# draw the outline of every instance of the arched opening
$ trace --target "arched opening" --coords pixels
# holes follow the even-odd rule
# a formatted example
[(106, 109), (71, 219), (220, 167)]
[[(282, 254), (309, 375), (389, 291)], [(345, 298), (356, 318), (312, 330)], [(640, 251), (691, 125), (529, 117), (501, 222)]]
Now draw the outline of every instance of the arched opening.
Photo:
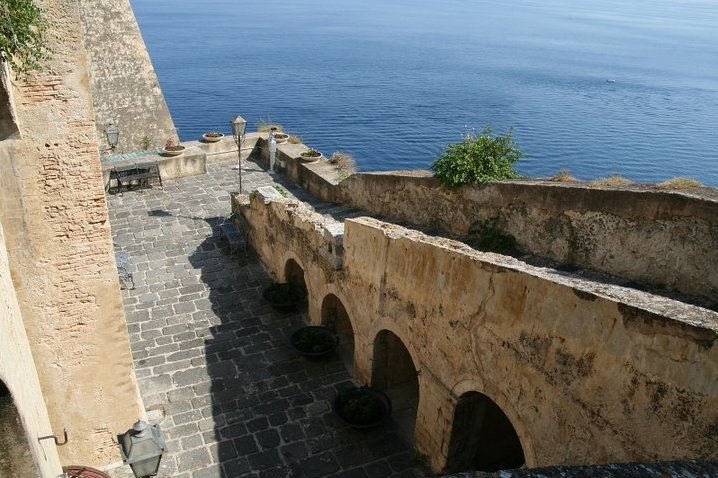
[(21, 419), (10, 392), (4, 383), (0, 380), (0, 477), (20, 477), (39, 476)]
[(306, 289), (306, 284), (304, 276), (304, 271), (300, 265), (293, 259), (289, 259), (285, 265), (284, 275), (286, 283), (291, 283), (302, 287)]
[(387, 330), (381, 330), (374, 341), (373, 361), (372, 386), (386, 393), (392, 401), (393, 409), (393, 416), (409, 441), (413, 443), (413, 439), (419, 395), (418, 373), (410, 354), (399, 337)]
[[(285, 263), (284, 274), (285, 282), (299, 286), (303, 288), (307, 294), (308, 299), (308, 291), (306, 285), (304, 271), (297, 261), (290, 259)], [(298, 307), (298, 311), (304, 315), (307, 311), (308, 303), (305, 301)]]
[(333, 294), (329, 294), (323, 299), (321, 310), (321, 323), (339, 336), (339, 342), (338, 351), (346, 369), (352, 376), (354, 369), (354, 332), (347, 312), (343, 304), (338, 297)]
[(460, 396), (454, 414), (453, 427), (447, 463), (447, 472), (470, 471), (481, 471), (492, 472), (500, 470), (518, 468), (525, 463), (524, 452), (516, 431), (508, 418), (497, 404), (485, 395), (478, 392), (468, 392)]

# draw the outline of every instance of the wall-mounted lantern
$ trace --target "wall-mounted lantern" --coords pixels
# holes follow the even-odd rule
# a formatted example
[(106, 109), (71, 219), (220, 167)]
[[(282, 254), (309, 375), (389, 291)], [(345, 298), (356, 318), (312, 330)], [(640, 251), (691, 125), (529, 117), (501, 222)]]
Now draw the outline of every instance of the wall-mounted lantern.
[(119, 128), (111, 122), (106, 129), (106, 133), (108, 141), (110, 147), (113, 152), (118, 143), (119, 139)]
[(155, 476), (158, 471), (162, 455), (165, 453), (166, 449), (165, 443), (160, 432), (159, 425), (151, 425), (141, 420), (135, 423), (132, 428), (125, 433), (117, 436), (124, 463), (129, 464), (136, 478), (143, 478)]
[(242, 193), (242, 180), (241, 157), (241, 147), (246, 130), (247, 125), (247, 121), (238, 114), (231, 123), (232, 127), (233, 136), (234, 140), (237, 145), (238, 149), (238, 160), (239, 182), (239, 192)]

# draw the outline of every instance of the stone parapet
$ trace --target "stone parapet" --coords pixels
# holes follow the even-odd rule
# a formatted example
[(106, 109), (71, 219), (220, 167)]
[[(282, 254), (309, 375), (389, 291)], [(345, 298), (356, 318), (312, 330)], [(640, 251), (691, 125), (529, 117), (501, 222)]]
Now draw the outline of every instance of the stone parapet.
[(277, 154), (286, 162), (282, 171), (296, 183), (321, 200), (338, 203), (398, 222), (410, 224), (423, 229), (440, 230), (455, 236), (466, 236), (481, 228), (492, 227), (514, 236), (520, 251), (553, 261), (559, 265), (596, 271), (650, 287), (664, 288), (698, 298), (698, 302), (708, 302), (718, 307), (718, 225), (718, 195), (706, 193), (702, 196), (684, 192), (631, 188), (599, 188), (581, 184), (570, 184), (545, 181), (510, 181), (443, 189), (429, 172), (356, 173), (340, 181), (337, 170), (325, 161), (304, 165), (298, 158), (305, 145), (282, 145)]

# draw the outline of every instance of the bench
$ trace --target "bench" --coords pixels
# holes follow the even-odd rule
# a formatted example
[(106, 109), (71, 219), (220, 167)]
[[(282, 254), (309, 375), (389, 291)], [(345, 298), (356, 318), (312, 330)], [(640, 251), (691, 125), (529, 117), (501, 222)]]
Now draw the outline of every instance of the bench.
[(136, 163), (134, 165), (115, 167), (111, 169), (107, 189), (110, 192), (112, 181), (116, 183), (114, 187), (117, 192), (121, 192), (123, 187), (131, 189), (134, 183), (141, 189), (147, 187), (151, 187), (151, 181), (156, 180), (163, 190), (162, 179), (159, 170), (158, 162), (154, 162)]
[(246, 254), (249, 229), (249, 223), (240, 214), (239, 218), (240, 228), (235, 224), (232, 217), (220, 224), (219, 229), (221, 235), (229, 245), (230, 253), (233, 254), (241, 247)]

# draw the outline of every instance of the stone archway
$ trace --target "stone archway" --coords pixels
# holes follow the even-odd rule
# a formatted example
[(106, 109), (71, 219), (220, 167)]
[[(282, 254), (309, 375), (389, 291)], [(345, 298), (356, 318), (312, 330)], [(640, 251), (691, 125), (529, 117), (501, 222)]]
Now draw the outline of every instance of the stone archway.
[(400, 338), (389, 330), (382, 330), (377, 335), (374, 342), (372, 370), (372, 386), (385, 392), (392, 401), (394, 418), (409, 441), (413, 444), (413, 440), (419, 396), (418, 372), (409, 352)]
[(348, 314), (343, 304), (339, 298), (333, 294), (328, 294), (323, 300), (321, 308), (321, 324), (333, 331), (339, 336), (339, 342), (338, 351), (346, 369), (352, 376), (354, 371), (354, 331)]
[(13, 396), (2, 380), (0, 380), (0, 477), (35, 477), (40, 475), (35, 463), (19, 413), (13, 400)]
[(459, 396), (454, 414), (453, 425), (446, 468), (446, 472), (473, 471), (481, 471), (492, 472), (500, 470), (518, 468), (525, 463), (524, 451), (515, 429), (506, 415), (497, 404), (484, 394), (475, 391), (471, 391)]
[(288, 259), (285, 264), (284, 271), (285, 282), (295, 284), (304, 287), (306, 290), (306, 284), (304, 274), (304, 269), (300, 266), (298, 262), (293, 259)]

